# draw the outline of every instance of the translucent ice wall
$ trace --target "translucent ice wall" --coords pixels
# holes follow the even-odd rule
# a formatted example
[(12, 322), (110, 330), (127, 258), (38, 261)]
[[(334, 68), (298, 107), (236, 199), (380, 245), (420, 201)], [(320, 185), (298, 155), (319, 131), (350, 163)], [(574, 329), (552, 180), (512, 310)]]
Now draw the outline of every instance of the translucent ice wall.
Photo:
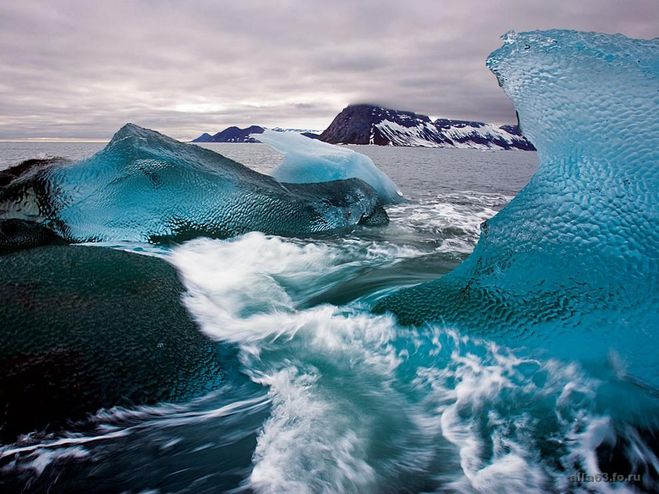
[(504, 45), (489, 56), (487, 65), (516, 106), (524, 133), (538, 149), (540, 166), (532, 180), (506, 208), (482, 226), (481, 238), (473, 254), (453, 272), (443, 278), (402, 291), (382, 300), (376, 308), (393, 311), (405, 323), (440, 321), (474, 332), (496, 335), (507, 343), (541, 348), (552, 353), (596, 362), (614, 356), (624, 371), (659, 384), (659, 229), (659, 39), (637, 40), (623, 36), (555, 30), (504, 35)]
[(262, 134), (258, 134), (258, 140), (267, 144), (285, 155), (284, 160), (281, 165), (272, 172), (272, 176), (283, 182), (298, 183), (316, 183), (353, 178), (359, 178), (374, 188), (385, 203), (401, 202), (403, 196), (391, 179), (375, 165), (369, 157), (348, 148), (334, 145), (315, 140), (293, 132), (279, 132), (267, 130)]
[(252, 170), (215, 152), (196, 146), (182, 143), (151, 130), (128, 124), (118, 131), (106, 147), (91, 158), (72, 164), (56, 163), (35, 173), (25, 173), (0, 192), (0, 216), (42, 221), (52, 226), (67, 239), (75, 241), (159, 241), (165, 239), (181, 240), (197, 236), (227, 237), (255, 230), (280, 235), (302, 235), (347, 227), (361, 223), (381, 224), (388, 221), (377, 192), (362, 180), (353, 179), (317, 184), (286, 184)]

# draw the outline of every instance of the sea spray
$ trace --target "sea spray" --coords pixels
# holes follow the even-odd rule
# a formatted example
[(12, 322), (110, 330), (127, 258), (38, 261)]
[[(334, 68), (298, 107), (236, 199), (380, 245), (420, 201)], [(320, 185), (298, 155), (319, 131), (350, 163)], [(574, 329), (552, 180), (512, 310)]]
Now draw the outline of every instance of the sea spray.
[(174, 251), (171, 261), (179, 268), (188, 291), (184, 302), (207, 335), (221, 341), (238, 345), (242, 371), (256, 383), (267, 387), (274, 407), (260, 434), (254, 454), (250, 486), (260, 492), (326, 492), (345, 491), (378, 492), (388, 489), (449, 485), (458, 490), (565, 490), (569, 485), (566, 472), (600, 472), (598, 465), (590, 460), (601, 445), (597, 439), (589, 442), (590, 424), (600, 419), (610, 438), (622, 433), (597, 404), (601, 382), (589, 376), (577, 365), (519, 355), (491, 342), (462, 336), (456, 331), (430, 326), (416, 330), (400, 327), (389, 317), (363, 314), (358, 306), (341, 308), (324, 304), (303, 309), (304, 302), (296, 288), (312, 282), (322, 273), (340, 268), (349, 261), (332, 248), (299, 244), (274, 237), (251, 234), (229, 242), (196, 240)]

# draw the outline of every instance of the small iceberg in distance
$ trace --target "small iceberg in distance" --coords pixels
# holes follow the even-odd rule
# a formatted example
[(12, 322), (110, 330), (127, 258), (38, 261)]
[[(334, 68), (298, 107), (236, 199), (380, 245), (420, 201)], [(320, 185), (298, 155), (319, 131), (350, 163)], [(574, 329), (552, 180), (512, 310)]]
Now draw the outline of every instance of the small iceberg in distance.
[(380, 196), (372, 186), (357, 178), (320, 183), (282, 183), (210, 150), (177, 141), (154, 131), (128, 123), (116, 133), (106, 147), (92, 157), (73, 163), (51, 163), (35, 171), (20, 174), (0, 190), (0, 219), (18, 219), (36, 221), (48, 225), (68, 241), (146, 241), (155, 242), (180, 241), (199, 236), (225, 238), (252, 231), (288, 236), (305, 235), (349, 227), (360, 224), (379, 225), (388, 221)]
[(659, 39), (639, 40), (616, 35), (555, 30), (504, 35), (504, 45), (490, 55), (487, 64), (517, 109), (524, 133), (538, 149), (539, 167), (529, 184), (498, 214), (483, 224), (480, 239), (472, 255), (453, 271), (440, 279), (402, 290), (377, 302), (375, 311), (392, 311), (403, 323), (416, 324), (439, 321), (468, 333), (495, 337), (504, 344), (544, 350), (555, 356), (600, 363), (612, 358), (620, 362), (628, 376), (659, 386), (659, 231), (657, 223), (659, 216)]
[(271, 174), (277, 180), (290, 183), (318, 183), (355, 178), (362, 180), (367, 183), (377, 191), (381, 200), (388, 204), (400, 202), (404, 200), (402, 193), (388, 176), (377, 167), (369, 157), (351, 149), (326, 143), (292, 132), (279, 132), (267, 129), (262, 133), (257, 134), (259, 140), (285, 155), (284, 160)]

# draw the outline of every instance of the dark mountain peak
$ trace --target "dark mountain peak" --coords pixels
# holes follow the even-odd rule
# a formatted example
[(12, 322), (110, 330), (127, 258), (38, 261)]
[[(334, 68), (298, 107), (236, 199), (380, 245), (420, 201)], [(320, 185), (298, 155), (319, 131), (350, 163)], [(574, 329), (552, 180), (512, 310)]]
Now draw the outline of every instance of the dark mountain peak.
[(335, 119), (346, 119), (357, 120), (363, 122), (367, 121), (374, 124), (379, 123), (385, 120), (395, 122), (405, 127), (413, 126), (420, 122), (431, 122), (428, 116), (408, 111), (397, 110), (370, 104), (356, 104), (354, 105), (349, 105), (340, 112)]
[[(246, 143), (257, 143), (261, 141), (251, 136), (254, 134), (262, 134), (265, 130), (264, 126), (252, 125), (245, 128), (240, 128), (236, 126), (231, 126), (213, 135), (205, 133), (196, 138), (191, 142), (223, 142)], [(282, 132), (296, 132), (313, 139), (318, 139), (320, 134), (304, 129), (291, 129), (276, 127), (271, 130)]]
[(354, 104), (346, 107), (336, 116), (328, 128), (321, 133), (320, 140), (331, 143), (374, 144), (387, 144), (383, 141), (373, 142), (373, 126), (379, 122), (386, 119), (387, 114), (390, 110), (378, 106), (367, 104)]
[(244, 128), (240, 128), (236, 126), (231, 126), (217, 133), (213, 137), (225, 135), (233, 135), (244, 134), (248, 135), (252, 133), (263, 133), (264, 127), (256, 125), (252, 125)]
[(203, 134), (196, 138), (193, 142), (212, 142), (213, 137), (208, 133), (203, 133)]
[(391, 126), (408, 129), (432, 125), (431, 119), (427, 116), (408, 111), (402, 111), (369, 104), (356, 104), (344, 108), (335, 118), (328, 128), (321, 134), (320, 139), (326, 142), (339, 143), (389, 145), (393, 143), (383, 130), (381, 126), (387, 122)]
[(256, 125), (252, 125), (243, 129), (236, 126), (231, 126), (211, 136), (211, 135), (206, 132), (191, 142), (242, 142), (240, 143), (248, 142), (253, 143), (258, 141), (252, 137), (249, 137), (253, 134), (263, 133), (265, 129), (261, 126)]

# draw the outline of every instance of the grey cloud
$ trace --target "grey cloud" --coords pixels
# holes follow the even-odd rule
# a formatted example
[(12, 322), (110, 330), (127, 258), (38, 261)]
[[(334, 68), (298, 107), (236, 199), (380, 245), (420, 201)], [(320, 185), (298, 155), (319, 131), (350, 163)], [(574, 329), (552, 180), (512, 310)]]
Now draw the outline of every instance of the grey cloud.
[(659, 5), (655, 0), (592, 0), (556, 2), (521, 0), (473, 1), (317, 1), (238, 2), (129, 0), (89, 2), (83, 0), (27, 1), (0, 3), (0, 138), (51, 137), (106, 138), (128, 120), (184, 139), (233, 124), (255, 124), (323, 128), (345, 104), (368, 101), (439, 116), (496, 121), (514, 121), (514, 109), (483, 64), (488, 54), (500, 45), (499, 35), (512, 28), (519, 31), (557, 27), (622, 33), (645, 38), (656, 36)]

